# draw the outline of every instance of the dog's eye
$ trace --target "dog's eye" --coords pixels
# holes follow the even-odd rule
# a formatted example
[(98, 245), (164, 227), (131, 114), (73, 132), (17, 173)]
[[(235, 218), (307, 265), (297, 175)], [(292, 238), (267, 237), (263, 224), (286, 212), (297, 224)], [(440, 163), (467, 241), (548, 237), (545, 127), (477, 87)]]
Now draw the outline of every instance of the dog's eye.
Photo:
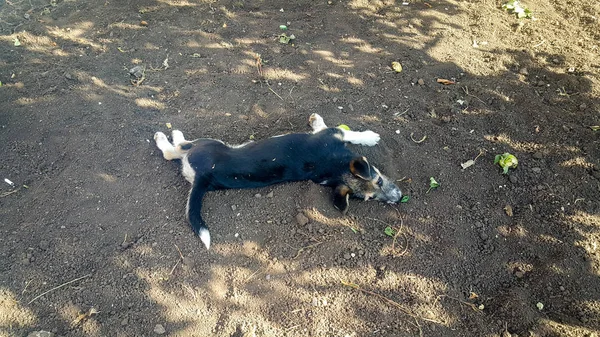
[(383, 181), (382, 177), (379, 177), (377, 181), (377, 185), (381, 187), (383, 185)]

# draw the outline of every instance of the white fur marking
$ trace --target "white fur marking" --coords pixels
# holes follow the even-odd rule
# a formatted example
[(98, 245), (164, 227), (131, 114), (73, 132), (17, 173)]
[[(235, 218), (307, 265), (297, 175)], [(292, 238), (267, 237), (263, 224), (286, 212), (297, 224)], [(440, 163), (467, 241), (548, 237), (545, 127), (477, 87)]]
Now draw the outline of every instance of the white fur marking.
[(327, 126), (324, 122), (323, 118), (319, 115), (315, 113), (313, 113), (309, 118), (309, 122), (313, 130), (313, 133), (316, 133), (322, 130), (327, 128)]
[(188, 159), (187, 155), (183, 155), (185, 156), (182, 159), (182, 174), (185, 178), (186, 180), (192, 184), (193, 184), (195, 177), (196, 172), (195, 171), (191, 166)]
[(374, 146), (379, 142), (380, 138), (379, 134), (369, 130), (360, 132), (356, 131), (350, 131), (341, 129), (343, 136), (343, 141), (352, 143), (353, 144), (368, 146)]
[(173, 146), (168, 140), (165, 134), (161, 132), (155, 132), (154, 139), (158, 148), (162, 151), (163, 157), (167, 160), (180, 159), (181, 155), (179, 154)]
[(208, 230), (203, 228), (204, 229), (200, 229), (199, 233), (199, 237), (206, 247), (207, 251), (210, 247), (211, 239), (210, 234)]
[(182, 132), (178, 130), (173, 130), (172, 132), (172, 136), (173, 144), (175, 147), (182, 143), (186, 141), (184, 137)]
[(251, 143), (253, 143), (253, 141), (248, 141), (248, 142), (241, 144), (237, 145), (233, 145), (227, 144), (226, 145), (231, 148), (241, 148)]

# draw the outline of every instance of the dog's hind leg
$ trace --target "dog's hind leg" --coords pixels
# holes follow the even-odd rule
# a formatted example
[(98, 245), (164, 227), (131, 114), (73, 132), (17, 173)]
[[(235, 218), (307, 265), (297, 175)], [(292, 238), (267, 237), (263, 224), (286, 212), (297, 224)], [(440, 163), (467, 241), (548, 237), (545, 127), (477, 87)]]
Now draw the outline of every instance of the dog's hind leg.
[(313, 113), (309, 118), (309, 124), (312, 128), (313, 129), (313, 133), (316, 133), (322, 130), (327, 128), (326, 124), (324, 122), (323, 118), (319, 115), (315, 113)]
[(374, 146), (379, 142), (380, 138), (379, 134), (369, 130), (360, 132), (358, 131), (352, 131), (340, 129), (342, 132), (342, 141), (347, 142), (354, 144), (368, 146)]
[(160, 132), (155, 132), (154, 139), (158, 148), (162, 151), (163, 157), (167, 160), (182, 159), (182, 154), (168, 141), (167, 137), (164, 133)]

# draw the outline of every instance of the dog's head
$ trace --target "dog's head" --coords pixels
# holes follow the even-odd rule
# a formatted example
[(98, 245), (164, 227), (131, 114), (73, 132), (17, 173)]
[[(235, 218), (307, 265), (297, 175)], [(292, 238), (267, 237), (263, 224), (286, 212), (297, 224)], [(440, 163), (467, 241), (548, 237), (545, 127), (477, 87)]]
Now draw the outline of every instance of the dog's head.
[(375, 167), (369, 164), (365, 157), (359, 157), (352, 159), (349, 165), (350, 173), (344, 174), (342, 178), (343, 183), (335, 188), (334, 206), (344, 213), (347, 211), (349, 197), (351, 196), (368, 200), (373, 199), (390, 203), (396, 203), (400, 201), (402, 197), (402, 192), (390, 179), (385, 176)]

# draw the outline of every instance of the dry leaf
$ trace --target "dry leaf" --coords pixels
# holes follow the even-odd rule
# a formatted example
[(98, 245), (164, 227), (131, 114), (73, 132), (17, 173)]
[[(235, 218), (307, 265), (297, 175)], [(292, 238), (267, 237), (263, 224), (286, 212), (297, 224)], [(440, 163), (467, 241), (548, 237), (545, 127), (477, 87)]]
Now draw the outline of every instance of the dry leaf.
[(469, 298), (470, 300), (477, 299), (479, 297), (476, 293), (472, 292), (470, 292)]
[(473, 160), (469, 160), (464, 163), (461, 163), (461, 168), (462, 166), (463, 170), (473, 165), (476, 162)]
[(399, 73), (402, 72), (403, 69), (401, 64), (398, 62), (393, 62), (392, 61), (391, 66), (394, 71)]
[(437, 83), (442, 83), (440, 84), (448, 85), (455, 84), (455, 82), (447, 79), (443, 79), (439, 78), (437, 79)]
[(504, 209), (506, 213), (509, 217), (512, 217), (513, 215), (513, 210), (511, 206), (510, 205), (506, 205)]

